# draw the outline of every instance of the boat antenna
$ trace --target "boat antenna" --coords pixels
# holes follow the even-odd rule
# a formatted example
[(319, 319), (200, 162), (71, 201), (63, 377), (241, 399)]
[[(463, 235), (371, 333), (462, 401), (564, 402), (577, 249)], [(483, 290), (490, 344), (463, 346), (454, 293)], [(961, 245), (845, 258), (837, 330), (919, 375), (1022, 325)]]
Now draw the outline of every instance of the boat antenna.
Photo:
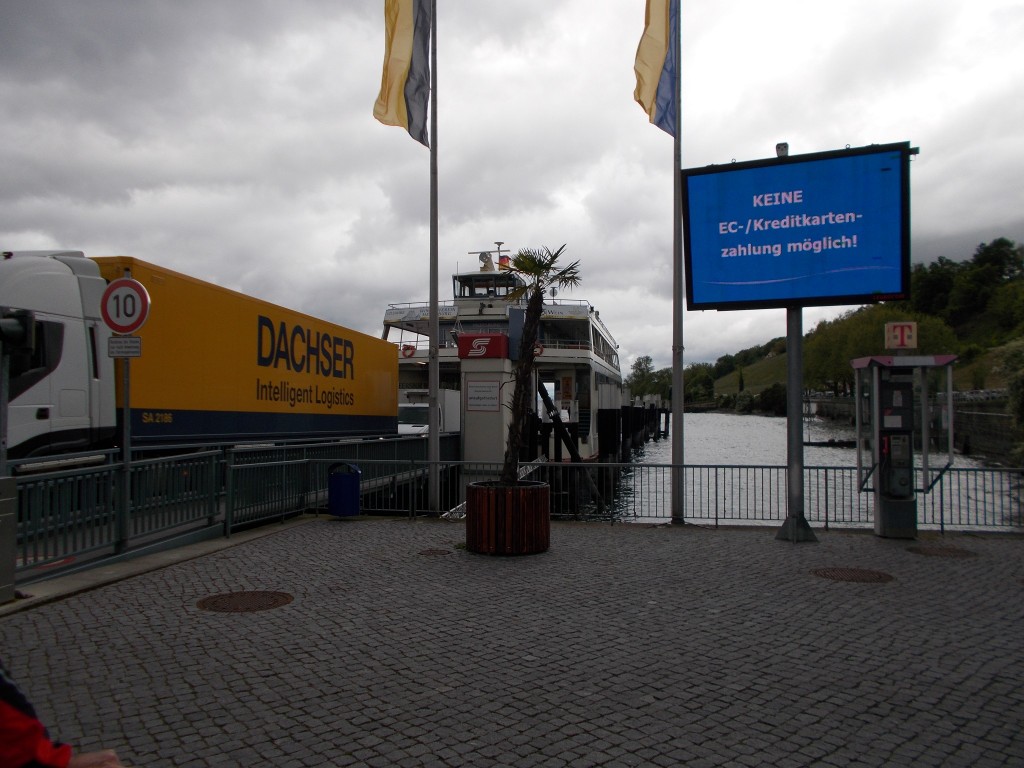
[[(481, 264), (480, 271), (485, 272), (491, 272), (495, 271), (495, 266), (493, 256), (494, 252), (489, 249), (484, 251), (473, 251), (467, 252), (471, 255), (477, 255)], [(497, 248), (496, 254), (498, 258), (499, 263), (501, 263), (502, 247), (505, 241), (495, 241)], [(504, 253), (508, 254), (508, 249), (505, 249)]]
[(500, 258), (503, 253), (509, 253), (509, 249), (501, 249), (505, 241), (494, 241), (497, 248), (494, 250), (470, 251), (466, 253), (470, 255), (475, 255), (479, 256), (484, 255), (489, 255), (494, 253)]

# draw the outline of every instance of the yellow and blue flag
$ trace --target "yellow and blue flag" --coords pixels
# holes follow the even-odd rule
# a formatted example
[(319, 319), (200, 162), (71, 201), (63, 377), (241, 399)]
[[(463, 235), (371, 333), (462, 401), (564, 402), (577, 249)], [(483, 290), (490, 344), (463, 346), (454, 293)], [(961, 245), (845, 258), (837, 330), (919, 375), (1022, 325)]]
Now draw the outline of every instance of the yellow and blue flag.
[(634, 94), (635, 99), (649, 115), (650, 121), (675, 137), (678, 91), (679, 53), (678, 26), (679, 0), (647, 0), (644, 32), (638, 47), (635, 61), (636, 87)]
[(374, 117), (384, 124), (406, 128), (413, 138), (429, 148), (428, 127), (428, 107), (430, 92), (429, 42), (431, 29), (431, 0), (385, 0), (385, 57), (380, 92), (373, 110)]

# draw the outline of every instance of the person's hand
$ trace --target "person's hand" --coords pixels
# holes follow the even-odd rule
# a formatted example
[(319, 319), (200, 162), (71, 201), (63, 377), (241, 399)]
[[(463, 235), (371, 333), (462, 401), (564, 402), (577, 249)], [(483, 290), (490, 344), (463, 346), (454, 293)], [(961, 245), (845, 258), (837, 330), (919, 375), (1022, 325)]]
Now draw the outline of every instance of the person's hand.
[(125, 768), (124, 764), (120, 761), (115, 752), (111, 750), (102, 750), (104, 751), (77, 754), (72, 756), (68, 764), (68, 768)]

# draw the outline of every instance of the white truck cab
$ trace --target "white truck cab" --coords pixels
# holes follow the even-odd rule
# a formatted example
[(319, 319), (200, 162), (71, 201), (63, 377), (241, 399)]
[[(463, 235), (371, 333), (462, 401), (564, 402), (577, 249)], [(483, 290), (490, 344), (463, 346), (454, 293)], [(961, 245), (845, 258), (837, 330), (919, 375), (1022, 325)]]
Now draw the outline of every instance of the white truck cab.
[(0, 258), (0, 308), (32, 311), (35, 324), (35, 349), (31, 352), (11, 354), (7, 434), (10, 458), (75, 451), (111, 442), (116, 429), (116, 415), (113, 361), (107, 355), (107, 340), (111, 334), (100, 314), (101, 299), (107, 284), (94, 261), (75, 251), (4, 252)]

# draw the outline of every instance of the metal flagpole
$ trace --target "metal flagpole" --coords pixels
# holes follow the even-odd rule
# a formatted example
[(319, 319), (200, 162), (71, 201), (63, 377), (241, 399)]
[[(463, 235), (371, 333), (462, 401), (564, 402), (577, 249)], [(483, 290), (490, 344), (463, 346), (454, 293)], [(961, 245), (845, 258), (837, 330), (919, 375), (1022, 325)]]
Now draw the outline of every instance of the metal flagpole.
[(682, 199), (681, 104), (681, 7), (678, 7), (671, 33), (677, 45), (677, 59), (675, 69), (675, 117), (673, 183), (673, 326), (672, 371), (671, 427), (672, 445), (672, 522), (679, 524), (684, 523), (685, 512), (684, 441), (684, 334), (683, 324), (684, 306), (682, 228)]
[(439, 328), (438, 295), (438, 178), (437, 155), (438, 148), (437, 117), (437, 17), (436, 0), (431, 0), (430, 123), (430, 256), (428, 382), (429, 389), (428, 446), (428, 501), (429, 511), (436, 516), (440, 513), (439, 494), (439, 465), (440, 457), (439, 444), (440, 426), (438, 397), (439, 383)]

